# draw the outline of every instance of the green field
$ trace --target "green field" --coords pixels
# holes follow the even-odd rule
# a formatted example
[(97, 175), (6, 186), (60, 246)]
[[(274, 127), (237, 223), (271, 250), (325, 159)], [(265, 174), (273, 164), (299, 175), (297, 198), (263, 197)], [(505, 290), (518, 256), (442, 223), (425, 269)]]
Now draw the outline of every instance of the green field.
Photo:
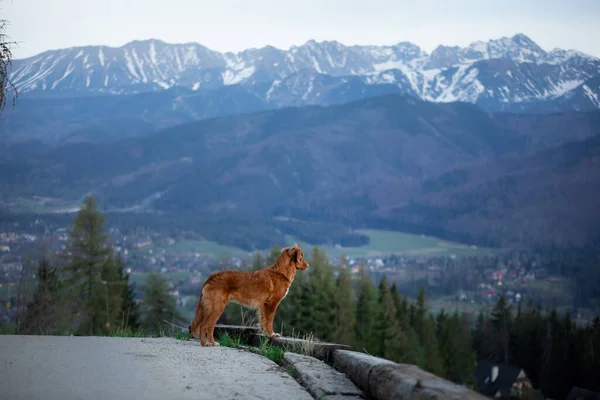
[[(488, 254), (493, 250), (484, 248), (472, 248), (467, 245), (443, 240), (428, 236), (381, 230), (357, 230), (356, 233), (361, 233), (370, 236), (370, 243), (364, 246), (350, 247), (317, 246), (327, 251), (329, 257), (338, 257), (343, 254), (349, 257), (379, 257), (393, 254), (416, 255), (449, 255), (454, 254), (458, 256), (463, 255), (479, 255)], [(181, 240), (170, 246), (157, 247), (156, 249), (163, 249), (168, 252), (185, 253), (193, 251), (218, 257), (234, 256), (245, 258), (249, 256), (247, 252), (238, 248), (219, 244), (211, 241), (193, 240)], [(315, 245), (298, 240), (292, 236), (286, 235), (286, 245), (292, 245), (297, 242), (304, 249), (310, 251)]]
[(247, 252), (239, 248), (219, 244), (215, 242), (203, 240), (179, 240), (172, 245), (155, 247), (155, 249), (164, 250), (167, 252), (178, 253), (198, 252), (199, 253), (212, 255), (216, 257), (225, 256), (234, 256), (242, 258), (248, 256)]
[[(349, 257), (379, 257), (393, 254), (416, 255), (449, 255), (453, 254), (458, 255), (479, 255), (488, 254), (493, 250), (485, 248), (472, 248), (468, 245), (442, 240), (434, 237), (390, 231), (364, 229), (366, 230), (357, 230), (356, 233), (361, 233), (369, 236), (371, 242), (365, 246), (349, 247), (323, 247), (331, 257), (338, 257), (343, 254)], [(305, 249), (312, 248), (314, 245), (299, 241), (298, 244)], [(287, 237), (289, 246), (297, 241), (292, 237)]]

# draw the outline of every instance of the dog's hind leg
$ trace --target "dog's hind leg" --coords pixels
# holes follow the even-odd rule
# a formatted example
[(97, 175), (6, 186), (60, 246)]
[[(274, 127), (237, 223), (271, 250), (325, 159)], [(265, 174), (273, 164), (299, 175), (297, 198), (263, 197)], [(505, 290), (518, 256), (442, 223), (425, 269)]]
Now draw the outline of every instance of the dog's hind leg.
[(216, 342), (214, 338), (214, 328), (219, 318), (225, 309), (227, 302), (227, 298), (220, 298), (214, 300), (212, 304), (211, 310), (206, 322), (206, 327), (208, 335), (208, 341), (209, 345), (215, 346), (219, 346), (219, 343)]
[(202, 295), (201, 295), (197, 306), (194, 318), (191, 325), (189, 327), (189, 333), (196, 339), (200, 338), (201, 324), (205, 314), (204, 310), (204, 306), (202, 300)]

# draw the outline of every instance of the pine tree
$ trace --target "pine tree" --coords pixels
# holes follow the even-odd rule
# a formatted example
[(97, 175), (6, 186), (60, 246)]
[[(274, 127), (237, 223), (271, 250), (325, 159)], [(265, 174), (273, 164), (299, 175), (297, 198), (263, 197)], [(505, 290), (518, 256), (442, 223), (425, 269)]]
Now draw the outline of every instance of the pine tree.
[(122, 278), (121, 272), (113, 255), (111, 253), (106, 260), (102, 268), (101, 275), (104, 293), (105, 307), (102, 313), (105, 324), (105, 332), (113, 330), (119, 327), (121, 323), (121, 316), (123, 301), (123, 293), (125, 289), (125, 283)]
[(499, 298), (497, 303), (492, 311), (490, 321), (494, 329), (493, 342), (493, 348), (491, 349), (497, 360), (500, 360), (507, 364), (511, 362), (511, 351), (510, 347), (511, 343), (510, 333), (512, 328), (512, 319), (511, 308), (505, 295), (503, 293)]
[(425, 368), (426, 362), (425, 354), (417, 334), (411, 325), (411, 319), (410, 310), (411, 306), (406, 296), (401, 297), (397, 289), (396, 282), (394, 282), (390, 290), (392, 299), (396, 310), (396, 316), (399, 326), (405, 337), (405, 342), (402, 351), (401, 361), (407, 363), (420, 366), (420, 367)]
[(129, 280), (130, 276), (127, 272), (122, 258), (119, 253), (116, 258), (116, 263), (118, 274), (122, 283), (123, 287), (121, 299), (121, 310), (119, 320), (122, 328), (129, 331), (135, 332), (139, 329), (141, 322), (141, 317), (138, 303), (135, 297), (135, 283), (130, 283)]
[(436, 334), (435, 322), (433, 316), (429, 315), (424, 321), (422, 328), (422, 335), (421, 343), (426, 361), (424, 369), (441, 377), (445, 377), (444, 363), (442, 359)]
[(436, 320), (440, 353), (444, 363), (444, 367), (447, 379), (460, 383), (469, 384), (473, 382), (474, 378), (473, 374), (476, 362), (474, 353), (468, 338), (468, 332), (464, 329), (457, 311), (450, 316), (441, 311)]
[(104, 218), (98, 210), (95, 198), (89, 196), (84, 199), (83, 206), (77, 214), (69, 231), (69, 238), (66, 245), (66, 251), (63, 255), (67, 262), (64, 268), (66, 276), (65, 282), (69, 291), (74, 295), (73, 304), (80, 317), (77, 333), (90, 335), (104, 331), (106, 322), (106, 289), (102, 281), (103, 270), (111, 253), (111, 248), (108, 244), (108, 235), (104, 233)]
[(144, 296), (141, 304), (143, 313), (143, 325), (146, 330), (150, 332), (159, 333), (163, 330), (170, 330), (170, 325), (164, 321), (174, 323), (179, 317), (176, 308), (176, 300), (168, 292), (168, 287), (165, 278), (160, 274), (156, 272), (151, 272), (146, 277), (144, 288)]
[(397, 313), (397, 319), (400, 323), (404, 318), (403, 311), (402, 313), (403, 305), (402, 300), (399, 291), (398, 291), (396, 282), (394, 281), (391, 286), (390, 290), (391, 298)]
[(412, 325), (419, 338), (420, 342), (423, 343), (424, 331), (423, 333), (426, 316), (427, 311), (425, 295), (425, 290), (423, 286), (420, 286), (419, 293), (413, 312)]
[(311, 267), (308, 274), (312, 295), (312, 310), (311, 315), (312, 331), (317, 338), (323, 341), (333, 341), (333, 333), (332, 324), (335, 320), (336, 314), (336, 291), (335, 280), (332, 266), (327, 257), (326, 253), (314, 246), (309, 263)]
[(336, 314), (333, 338), (335, 342), (351, 345), (356, 341), (354, 337), (355, 329), (355, 302), (352, 284), (352, 277), (348, 267), (341, 269), (336, 281)]
[(378, 295), (378, 312), (375, 324), (374, 335), (378, 345), (375, 354), (383, 358), (393, 361), (401, 361), (404, 355), (403, 352), (406, 342), (406, 337), (401, 329), (397, 320), (396, 312), (391, 294), (389, 290), (386, 275), (380, 281)]
[(59, 278), (57, 269), (51, 265), (49, 261), (46, 257), (42, 257), (38, 263), (38, 269), (37, 273), (38, 281), (38, 285), (33, 295), (33, 299), (29, 302), (20, 327), (20, 332), (25, 334), (38, 335), (59, 335), (64, 333), (68, 327), (68, 316), (66, 315), (63, 288)]
[(354, 347), (360, 350), (365, 350), (369, 353), (375, 353), (379, 344), (374, 338), (374, 332), (375, 324), (378, 313), (378, 305), (377, 290), (369, 276), (364, 266), (361, 261), (358, 277), (359, 281), (358, 292), (358, 297), (356, 305), (356, 344)]
[(513, 325), (513, 331), (511, 334), (512, 343), (514, 348), (514, 364), (521, 366), (527, 373), (528, 378), (533, 382), (535, 388), (539, 386), (539, 373), (542, 367), (541, 362), (543, 354), (543, 346), (545, 331), (543, 320), (531, 303), (518, 314)]
[(308, 274), (302, 272), (297, 274), (291, 286), (288, 294), (285, 299), (281, 302), (276, 315), (277, 326), (282, 326), (282, 331), (289, 335), (302, 337), (306, 335), (314, 334), (314, 327), (312, 323), (314, 308), (314, 298), (311, 285)]
[(483, 347), (485, 337), (485, 333), (484, 329), (485, 325), (485, 318), (483, 312), (480, 312), (476, 320), (476, 323), (471, 336), (472, 338), (472, 346), (476, 353), (479, 359), (483, 359), (484, 350)]

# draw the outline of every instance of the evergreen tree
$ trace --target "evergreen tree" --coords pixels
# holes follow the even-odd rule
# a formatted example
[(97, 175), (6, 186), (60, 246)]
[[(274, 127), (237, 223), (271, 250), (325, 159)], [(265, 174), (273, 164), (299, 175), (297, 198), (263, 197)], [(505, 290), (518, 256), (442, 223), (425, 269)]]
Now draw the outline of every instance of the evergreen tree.
[(313, 333), (313, 323), (312, 325), (314, 300), (308, 274), (301, 272), (296, 274), (287, 296), (283, 299), (278, 308), (275, 318), (274, 329), (279, 328), (282, 335), (291, 336), (298, 336), (302, 337), (309, 334)]
[(403, 351), (406, 344), (406, 337), (401, 329), (397, 320), (397, 316), (392, 297), (387, 284), (387, 277), (384, 275), (379, 284), (378, 305), (378, 312), (374, 331), (376, 342), (378, 345), (375, 350), (375, 354), (383, 358), (394, 361), (400, 361), (404, 356)]
[(511, 308), (505, 295), (502, 294), (492, 311), (490, 321), (494, 331), (492, 346), (491, 351), (495, 358), (507, 364), (511, 362), (511, 351), (510, 347), (511, 343), (510, 333), (512, 328), (512, 317)]
[(129, 330), (135, 332), (139, 329), (141, 322), (141, 317), (139, 307), (135, 297), (135, 283), (130, 283), (129, 280), (130, 276), (127, 272), (122, 258), (119, 253), (116, 258), (116, 263), (118, 274), (122, 283), (123, 287), (121, 299), (121, 310), (119, 318), (122, 329)]
[(535, 387), (539, 387), (539, 373), (542, 367), (541, 362), (543, 354), (543, 345), (545, 333), (545, 328), (543, 320), (538, 311), (530, 304), (518, 314), (514, 324), (512, 338), (514, 350), (514, 364), (518, 365), (528, 372), (528, 378), (531, 380)]
[(77, 332), (81, 334), (89, 335), (105, 331), (106, 320), (106, 289), (103, 283), (102, 275), (106, 270), (106, 264), (111, 253), (111, 249), (108, 243), (108, 235), (104, 233), (104, 218), (98, 210), (95, 198), (87, 196), (69, 231), (69, 236), (66, 246), (66, 251), (63, 255), (67, 262), (64, 268), (66, 276), (65, 282), (70, 293), (74, 295), (73, 304), (79, 317)]
[(37, 335), (59, 335), (65, 333), (68, 327), (68, 316), (65, 312), (65, 304), (63, 294), (63, 288), (58, 276), (58, 272), (56, 268), (52, 266), (46, 257), (42, 257), (39, 262), (37, 274), (38, 280), (38, 285), (33, 295), (33, 299), (29, 302), (20, 327), (20, 332), (24, 334)]
[(440, 354), (440, 348), (437, 339), (435, 321), (432, 315), (430, 315), (423, 321), (422, 332), (422, 338), (421, 343), (425, 357), (426, 363), (424, 369), (441, 377), (445, 377), (444, 363)]
[(175, 298), (168, 293), (168, 287), (165, 278), (160, 274), (156, 272), (151, 272), (146, 277), (144, 289), (144, 296), (141, 304), (143, 312), (143, 325), (146, 330), (150, 332), (159, 333), (163, 330), (170, 330), (170, 325), (163, 321), (168, 321), (176, 324), (179, 317), (176, 308), (176, 303)]
[(335, 342), (351, 345), (354, 343), (355, 321), (356, 317), (354, 313), (355, 305), (355, 301), (352, 286), (352, 278), (348, 267), (341, 269), (336, 281), (336, 314), (333, 338)]
[(392, 301), (394, 305), (397, 314), (396, 317), (399, 322), (403, 320), (404, 318), (403, 311), (402, 313), (403, 307), (403, 302), (400, 295), (399, 291), (398, 291), (396, 282), (394, 281), (391, 286), (390, 290)]
[(484, 358), (483, 354), (484, 354), (483, 346), (485, 337), (485, 333), (484, 329), (485, 325), (485, 318), (483, 312), (480, 312), (477, 317), (475, 326), (471, 336), (472, 338), (472, 346), (476, 353), (479, 360)]
[(426, 362), (424, 350), (420, 342), (417, 334), (411, 324), (410, 307), (409, 302), (406, 296), (400, 297), (395, 281), (390, 290), (392, 299), (396, 312), (396, 317), (399, 327), (403, 333), (405, 340), (401, 358), (402, 362), (413, 364), (425, 368)]
[(334, 332), (332, 328), (332, 322), (335, 322), (336, 312), (336, 291), (335, 280), (332, 266), (327, 257), (326, 253), (314, 246), (309, 263), (311, 267), (308, 274), (312, 296), (312, 310), (311, 315), (312, 331), (317, 338), (323, 341), (332, 341)]
[(356, 305), (356, 344), (354, 347), (360, 350), (364, 350), (371, 354), (376, 352), (379, 344), (374, 338), (374, 332), (375, 324), (378, 313), (378, 305), (377, 290), (369, 276), (364, 265), (361, 260), (358, 277), (359, 281), (358, 286), (358, 297)]
[(441, 311), (438, 315), (437, 322), (438, 340), (441, 356), (443, 361), (447, 379), (457, 382), (467, 384), (471, 384), (474, 379), (473, 374), (476, 362), (472, 348), (468, 338), (468, 334), (463, 327), (458, 312), (455, 312), (451, 317)]
[(101, 276), (104, 294), (105, 306), (102, 313), (102, 318), (105, 322), (105, 332), (118, 328), (121, 323), (123, 299), (123, 293), (125, 289), (125, 282), (123, 282), (121, 273), (112, 253), (105, 261), (101, 272)]
[(419, 293), (413, 312), (412, 325), (419, 338), (420, 342), (423, 343), (424, 333), (424, 327), (426, 316), (427, 311), (424, 286), (420, 286)]

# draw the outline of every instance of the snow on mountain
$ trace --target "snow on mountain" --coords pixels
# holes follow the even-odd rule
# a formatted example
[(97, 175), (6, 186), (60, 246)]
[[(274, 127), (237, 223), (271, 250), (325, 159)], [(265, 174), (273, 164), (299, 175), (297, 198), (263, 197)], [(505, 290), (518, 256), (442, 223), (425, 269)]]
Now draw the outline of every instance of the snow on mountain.
[(411, 43), (403, 42), (390, 46), (347, 46), (335, 41), (316, 42), (312, 40), (302, 45), (283, 50), (268, 46), (258, 49), (248, 49), (238, 53), (219, 53), (196, 43), (168, 44), (158, 40), (134, 41), (121, 47), (91, 46), (49, 51), (27, 59), (14, 61), (11, 79), (21, 93), (48, 94), (98, 93), (119, 94), (159, 91), (173, 87), (182, 87), (197, 91), (211, 90), (230, 85), (240, 85), (263, 100), (276, 106), (300, 104), (323, 104), (327, 101), (344, 101), (346, 96), (353, 98), (382, 92), (397, 91), (435, 102), (465, 101), (479, 104), (491, 110), (525, 109), (532, 103), (562, 98), (576, 89), (580, 94), (579, 108), (598, 108), (599, 89), (595, 85), (583, 87), (585, 82), (600, 75), (600, 60), (574, 50), (554, 49), (547, 52), (525, 35), (519, 34), (509, 38), (505, 37), (484, 42), (475, 42), (466, 47), (439, 46), (430, 55)]

